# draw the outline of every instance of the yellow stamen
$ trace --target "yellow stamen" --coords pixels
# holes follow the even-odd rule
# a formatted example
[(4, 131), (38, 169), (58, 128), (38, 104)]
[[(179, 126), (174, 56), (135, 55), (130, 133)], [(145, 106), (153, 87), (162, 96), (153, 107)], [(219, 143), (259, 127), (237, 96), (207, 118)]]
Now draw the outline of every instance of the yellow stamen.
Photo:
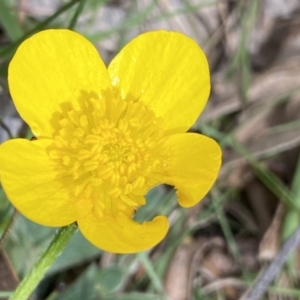
[(77, 106), (72, 108), (71, 104), (66, 105), (66, 111), (62, 111), (60, 119), (56, 114), (56, 123), (53, 146), (49, 150), (49, 156), (55, 163), (56, 168), (65, 172), (65, 177), (61, 179), (62, 184), (74, 184), (74, 188), (70, 188), (75, 198), (82, 202), (82, 198), (86, 199), (99, 214), (115, 214), (115, 207), (120, 210), (132, 211), (141, 205), (143, 196), (150, 187), (149, 183), (155, 183), (155, 178), (148, 179), (151, 170), (160, 162), (159, 157), (163, 157), (162, 139), (164, 135), (159, 126), (159, 121), (152, 112), (140, 102), (112, 99), (102, 100), (86, 97)]

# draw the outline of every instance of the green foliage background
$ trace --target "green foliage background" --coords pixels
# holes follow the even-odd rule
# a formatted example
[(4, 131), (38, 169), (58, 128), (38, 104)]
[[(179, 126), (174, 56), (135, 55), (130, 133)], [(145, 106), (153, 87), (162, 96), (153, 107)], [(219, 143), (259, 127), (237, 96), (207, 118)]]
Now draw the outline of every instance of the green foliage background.
[[(238, 221), (228, 217), (225, 209), (230, 201), (239, 201), (243, 189), (226, 185), (219, 181), (213, 189), (201, 210), (197, 210), (190, 223), (191, 211), (178, 207), (175, 192), (168, 187), (160, 186), (150, 191), (147, 196), (147, 205), (138, 211), (136, 220), (147, 220), (158, 214), (169, 216), (171, 223), (170, 231), (167, 237), (155, 250), (134, 255), (109, 255), (90, 245), (78, 231), (65, 250), (50, 270), (35, 292), (33, 299), (60, 300), (92, 300), (96, 299), (111, 300), (158, 300), (167, 299), (164, 281), (174, 254), (179, 247), (194, 237), (205, 224), (217, 224), (225, 240), (228, 251), (239, 267), (238, 279), (246, 286), (252, 285), (259, 271), (251, 270), (244, 266), (243, 259), (236, 241), (236, 233), (250, 233), (259, 240), (261, 233), (252, 231)], [(132, 36), (132, 30), (137, 33), (142, 31), (146, 22), (170, 21), (179, 16), (188, 16), (202, 9), (215, 5), (217, 1), (182, 1), (181, 8), (170, 11), (157, 10), (159, 0), (147, 1), (148, 5), (140, 9), (139, 1), (121, 1), (83, 0), (61, 1), (61, 5), (52, 15), (40, 19), (28, 17), (20, 23), (20, 0), (0, 0), (0, 26), (6, 39), (0, 43), (0, 81), (1, 89), (7, 92), (7, 66), (14, 52), (22, 41), (34, 33), (47, 28), (68, 28), (80, 31), (95, 44), (106, 38), (122, 33), (117, 46), (119, 50)], [(300, 170), (299, 163), (290, 174), (290, 180), (287, 184), (264, 163), (280, 154), (281, 150), (269, 149), (262, 158), (236, 140), (234, 134), (240, 124), (232, 124), (233, 114), (228, 114), (220, 117), (212, 118), (208, 121), (197, 122), (192, 130), (206, 134), (216, 139), (225, 151), (229, 149), (244, 159), (258, 181), (286, 206), (286, 216), (283, 222), (282, 240), (290, 235), (299, 224), (300, 187), (299, 182)], [(57, 229), (43, 227), (33, 223), (17, 213), (2, 246), (20, 280), (30, 270), (50, 241)], [(247, 105), (247, 94), (253, 73), (247, 47), (248, 36), (261, 11), (260, 0), (239, 1), (235, 8), (239, 17), (236, 22), (241, 31), (242, 39), (235, 52), (225, 63), (228, 82), (235, 82), (236, 74), (241, 78), (238, 82), (242, 105)], [(95, 13), (104, 5), (126, 6), (126, 16), (121, 25), (100, 31), (94, 31), (98, 21)], [(0, 186), (0, 238), (4, 233), (12, 220), (14, 211)], [(196, 287), (192, 291), (189, 299), (226, 299), (222, 291), (218, 291), (214, 296), (210, 296), (201, 289)], [(296, 285), (285, 288), (277, 287), (276, 283), (268, 289), (280, 295), (288, 295), (300, 298), (300, 293)], [(276, 105), (280, 102), (286, 103), (294, 91), (271, 100), (269, 105)], [(291, 122), (284, 127), (271, 129), (289, 132), (293, 128), (299, 129), (299, 123)], [(292, 280), (296, 279), (295, 266), (292, 259), (288, 265), (289, 275)], [(6, 299), (12, 291), (0, 291), (0, 299)], [(80, 23), (80, 16), (88, 15), (88, 22)], [(114, 52), (106, 57), (107, 62), (114, 56)], [(27, 129), (21, 135), (31, 136)], [(215, 43), (210, 38), (205, 43)], [(224, 172), (229, 173), (231, 169), (227, 168)], [(6, 131), (3, 125), (0, 130)], [(2, 103), (0, 99), (0, 111)]]

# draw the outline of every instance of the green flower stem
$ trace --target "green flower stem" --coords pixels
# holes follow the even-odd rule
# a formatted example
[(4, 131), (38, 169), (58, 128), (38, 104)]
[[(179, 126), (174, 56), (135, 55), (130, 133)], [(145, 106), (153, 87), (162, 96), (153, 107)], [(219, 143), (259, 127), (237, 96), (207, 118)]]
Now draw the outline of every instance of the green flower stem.
[(42, 255), (35, 265), (19, 285), (12, 296), (8, 300), (27, 300), (42, 279), (49, 268), (60, 254), (67, 244), (77, 229), (77, 227), (75, 224), (71, 224), (71, 225), (61, 228), (55, 236), (46, 250)]

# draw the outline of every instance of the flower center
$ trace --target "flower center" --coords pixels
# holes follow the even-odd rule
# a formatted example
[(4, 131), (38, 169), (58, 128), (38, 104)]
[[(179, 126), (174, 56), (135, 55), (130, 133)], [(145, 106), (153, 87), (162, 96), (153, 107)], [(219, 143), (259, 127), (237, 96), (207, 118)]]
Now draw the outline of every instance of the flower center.
[(142, 103), (129, 100), (113, 99), (98, 99), (94, 96), (85, 94), (78, 103), (72, 105), (68, 103), (62, 106), (62, 111), (54, 116), (52, 123), (55, 129), (53, 137), (54, 143), (49, 149), (49, 154), (59, 175), (59, 179), (64, 187), (68, 188), (75, 199), (89, 199), (93, 208), (97, 209), (99, 214), (110, 214), (115, 210), (124, 210), (129, 213), (145, 203), (144, 196), (148, 189), (158, 183), (153, 172), (156, 166), (164, 163), (165, 153), (162, 141), (164, 133), (160, 125), (160, 120)]

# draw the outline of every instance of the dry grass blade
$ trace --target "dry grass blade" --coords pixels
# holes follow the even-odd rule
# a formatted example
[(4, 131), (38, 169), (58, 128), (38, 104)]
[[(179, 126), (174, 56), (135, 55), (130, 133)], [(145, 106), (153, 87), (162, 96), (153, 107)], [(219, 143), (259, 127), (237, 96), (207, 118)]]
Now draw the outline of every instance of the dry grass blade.
[(0, 291), (13, 291), (17, 286), (19, 282), (19, 281), (18, 277), (13, 268), (6, 253), (2, 250), (0, 250)]
[[(26, 38), (35, 32), (48, 28), (74, 28), (87, 37), (96, 46), (107, 66), (122, 46), (142, 32), (160, 29), (180, 32), (189, 36), (201, 45), (209, 60), (212, 82), (212, 92), (205, 111), (191, 131), (200, 132), (217, 140), (223, 148), (223, 165), (217, 184), (199, 205), (189, 210), (184, 210), (176, 204), (175, 197), (168, 187), (154, 188), (147, 196), (147, 205), (138, 211), (146, 216), (163, 215), (168, 216), (170, 227), (169, 234), (161, 244), (146, 254), (121, 256), (89, 249), (89, 244), (81, 237), (66, 253), (56, 268), (57, 276), (45, 279), (46, 284), (38, 288), (36, 298), (58, 300), (62, 299), (81, 300), (87, 295), (94, 299), (135, 299), (158, 300), (165, 299), (165, 291), (170, 300), (213, 299), (237, 300), (248, 289), (241, 299), (245, 300), (266, 299), (300, 299), (299, 283), (300, 247), (296, 247), (300, 234), (300, 230), (279, 250), (280, 241), (284, 239), (284, 224), (288, 222), (289, 234), (300, 224), (293, 183), (298, 187), (299, 181), (296, 164), (300, 148), (300, 45), (299, 0), (245, 0), (239, 1), (221, 0), (145, 0), (141, 1), (119, 0), (75, 0), (65, 1), (7, 0), (5, 4), (13, 16), (19, 16), (19, 24), (24, 32), (17, 42), (10, 45), (9, 30), (0, 31), (0, 91), (4, 96), (0, 98), (0, 137), (30, 137), (27, 126), (14, 126), (12, 121), (21, 121), (16, 112), (11, 113), (9, 109), (10, 98), (7, 83), (7, 68), (12, 51)], [(20, 218), (20, 227), (16, 221), (8, 236), (4, 230), (8, 220), (0, 225), (0, 230), (5, 232), (0, 242), (0, 249), (5, 236), (5, 250), (20, 277), (27, 273), (32, 263), (47, 239), (47, 228), (36, 226)], [(0, 290), (14, 289), (13, 284), (7, 289), (7, 282), (12, 279), (4, 252), (0, 257)], [(8, 201), (0, 188), (0, 217), (7, 212)], [(296, 249), (294, 259), (289, 259), (284, 272), (280, 271), (291, 249)], [(185, 78), (179, 78), (180, 88), (184, 87)], [(66, 298), (61, 289), (62, 285), (70, 296)], [(276, 287), (269, 286), (276, 275)], [(251, 289), (248, 284), (258, 278)], [(291, 223), (290, 211), (296, 216)], [(190, 99), (185, 99), (188, 107)]]
[(261, 274), (257, 279), (255, 284), (239, 299), (241, 300), (260, 300), (263, 296), (269, 286), (280, 271), (287, 260), (290, 254), (296, 249), (300, 242), (300, 225), (293, 234), (283, 245), (281, 249), (274, 259), (270, 264)]

